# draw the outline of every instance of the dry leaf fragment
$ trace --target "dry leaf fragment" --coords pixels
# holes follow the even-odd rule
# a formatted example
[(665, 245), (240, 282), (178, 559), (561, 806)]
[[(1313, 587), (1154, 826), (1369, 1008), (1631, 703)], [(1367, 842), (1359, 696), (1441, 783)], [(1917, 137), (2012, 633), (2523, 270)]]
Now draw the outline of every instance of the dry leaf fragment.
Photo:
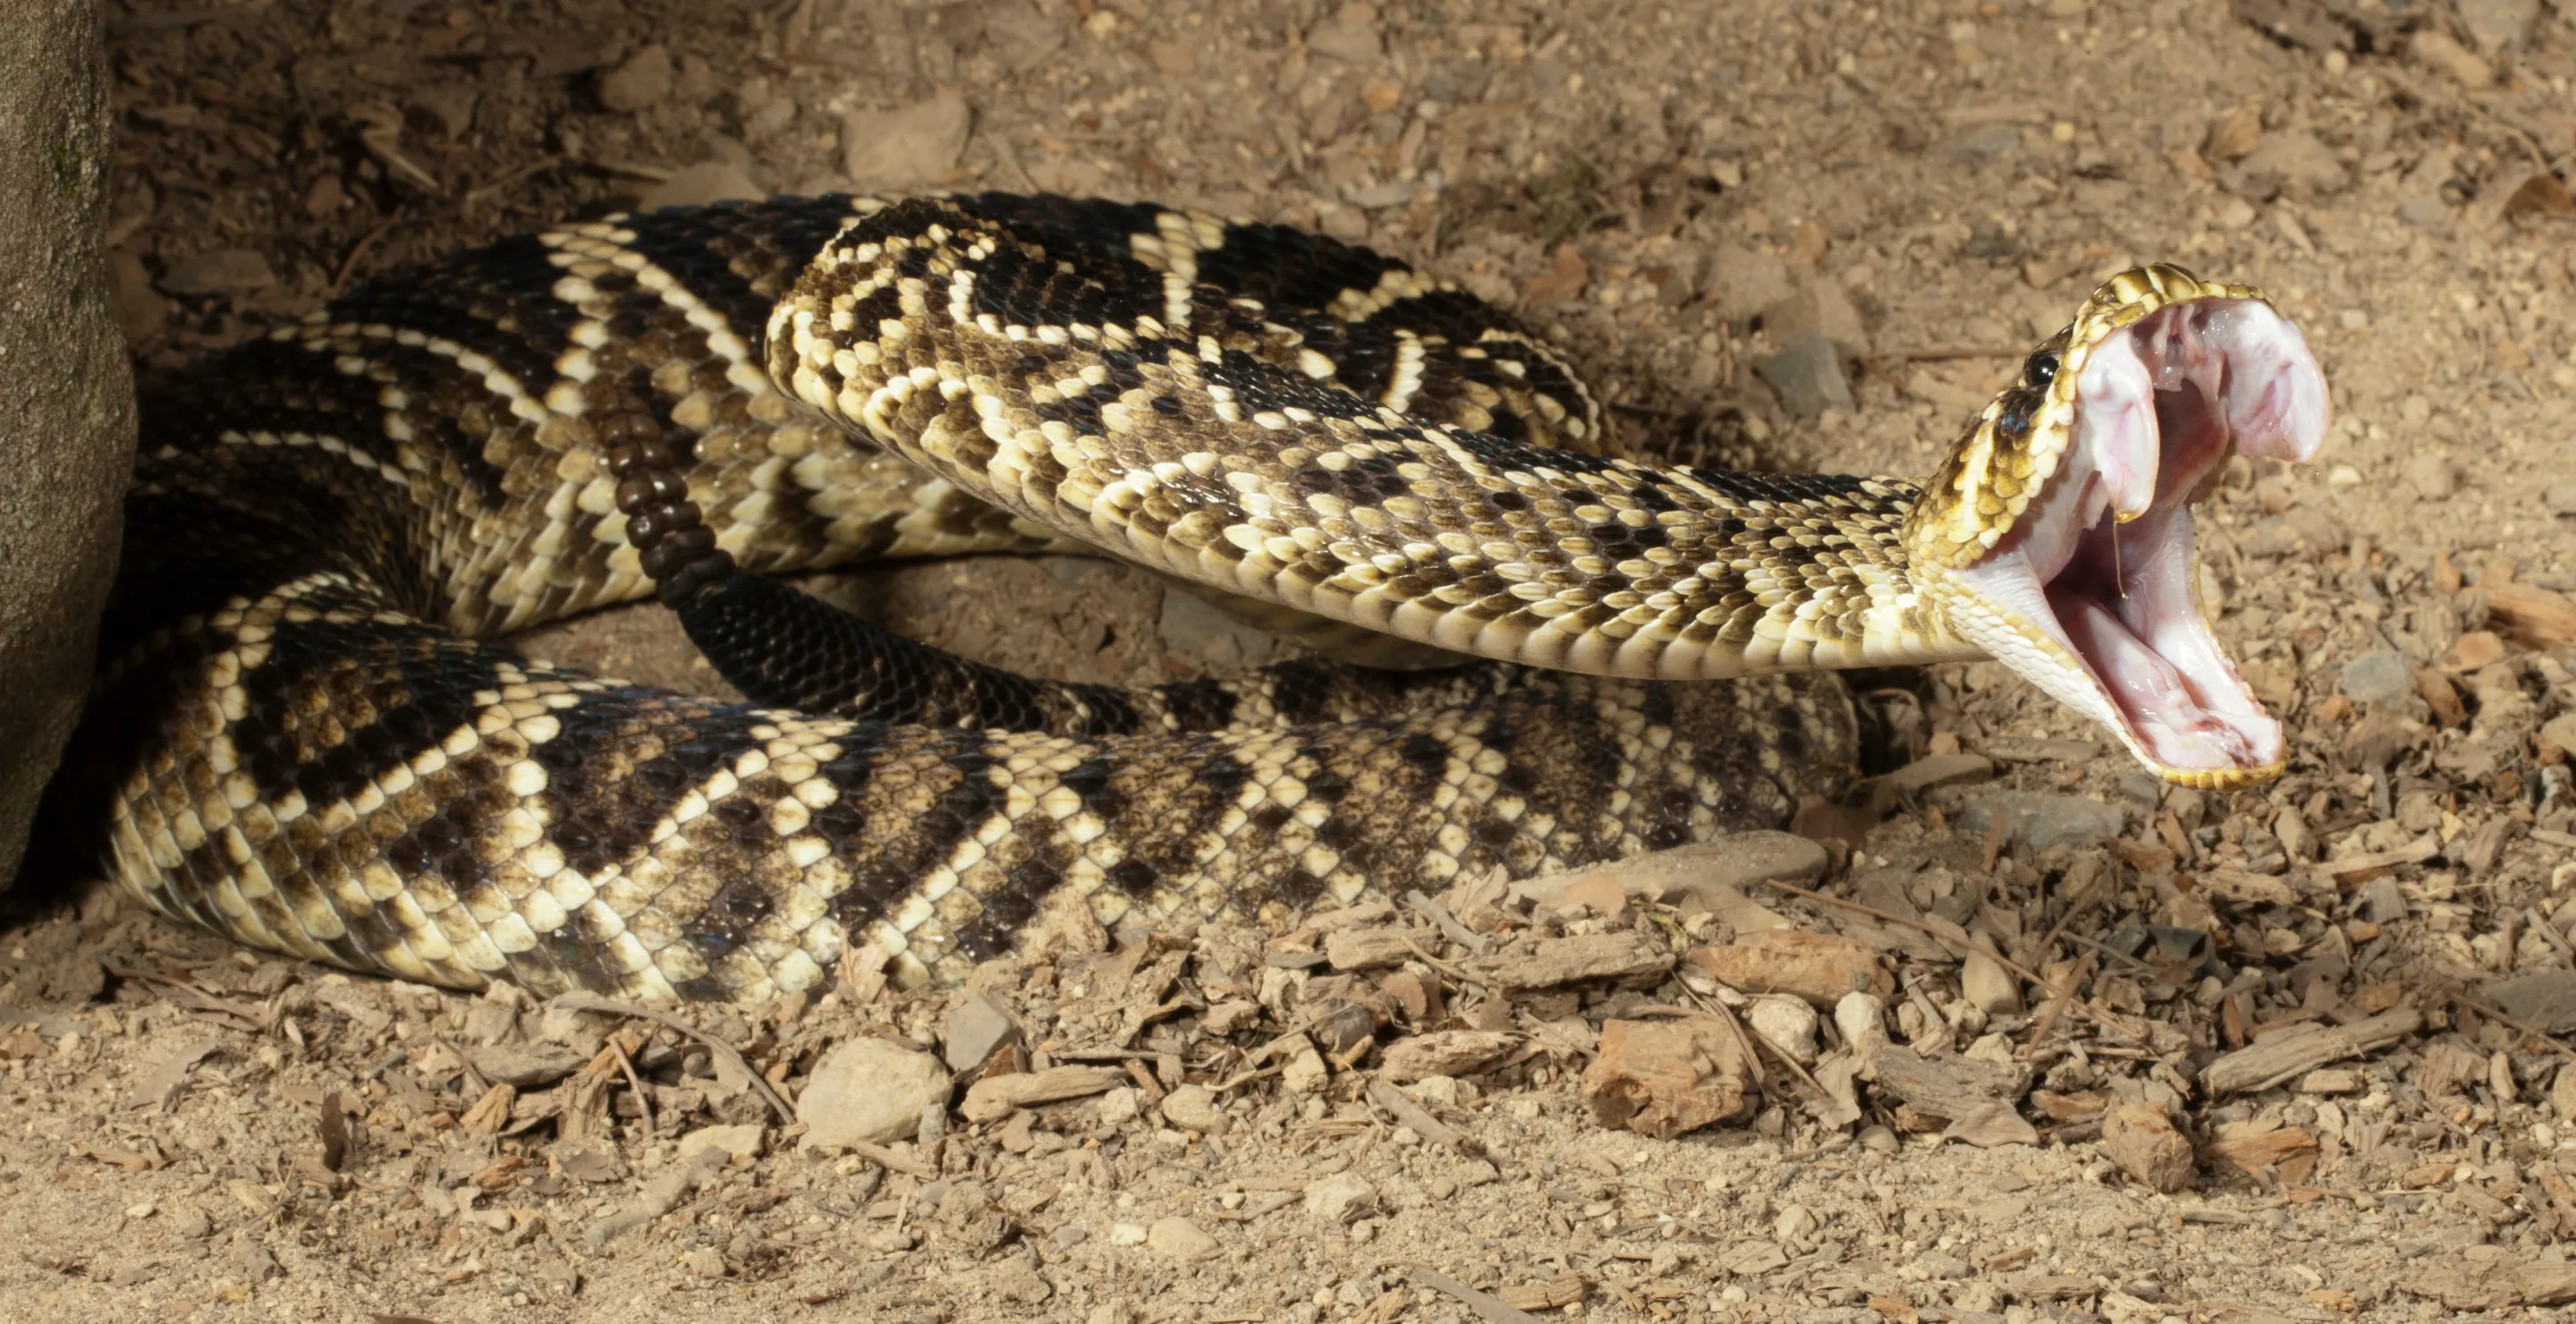
[[(196, 1064), (223, 1046), (221, 1040), (210, 1037), (184, 1043), (144, 1073), (136, 1082), (130, 1096), (132, 1106), (166, 1108), (170, 1105)], [(0, 1042), (0, 1057), (10, 1056), (5, 1042)]]
[(2295, 905), (2300, 895), (2287, 881), (2278, 877), (2222, 867), (2208, 870), (2196, 876), (2197, 889), (2205, 895), (2218, 900), (2247, 905)]
[(352, 1142), (352, 1134), (344, 1108), (344, 1096), (335, 1092), (324, 1098), (319, 1115), (319, 1136), (322, 1146), (321, 1161), (324, 1168), (332, 1172), (341, 1171), (348, 1158)]
[(2502, 209), (2505, 215), (2564, 216), (2576, 212), (2576, 195), (2572, 195), (2569, 185), (2550, 172), (2544, 170), (2531, 173), (2508, 197)]
[(1531, 278), (1524, 286), (1524, 298), (1531, 304), (1550, 303), (1573, 297), (1581, 292), (1588, 283), (1590, 276), (1588, 265), (1578, 247), (1570, 242), (1561, 244), (1556, 248), (1550, 269)]
[(2205, 142), (2206, 156), (2224, 161), (2237, 161), (2250, 155), (2260, 143), (2262, 132), (2262, 120), (2259, 106), (2241, 105), (2212, 121)]

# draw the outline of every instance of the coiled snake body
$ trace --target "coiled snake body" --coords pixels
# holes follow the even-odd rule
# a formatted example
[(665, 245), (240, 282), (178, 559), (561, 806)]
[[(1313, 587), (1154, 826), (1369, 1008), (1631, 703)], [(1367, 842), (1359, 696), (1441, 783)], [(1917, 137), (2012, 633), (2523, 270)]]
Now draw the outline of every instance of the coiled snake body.
[[(1249, 915), (1501, 869), (1528, 876), (1779, 820), (1849, 777), (1852, 712), (1821, 667), (1996, 654), (2096, 717), (2167, 776), (2217, 786), (2277, 770), (2280, 741), (2219, 654), (2195, 606), (2187, 509), (2231, 449), (2304, 456), (2324, 430), (2323, 386), (2295, 333), (2252, 293), (2156, 267), (2117, 276), (1973, 426), (1933, 483), (1660, 469), (1605, 455), (1590, 396), (1496, 312), (1389, 259), (1294, 232), (1142, 206), (992, 195), (949, 199), (797, 199), (620, 217), (509, 241), (376, 285), (152, 389), (95, 697), (47, 812), (152, 906), (260, 947), (419, 980), (747, 1000), (823, 984), (846, 950), (870, 942), (907, 977), (957, 977), (977, 958), (1142, 917)], [(1219, 593), (1272, 603), (1327, 638), (1373, 631), (1512, 662), (1401, 677), (1306, 663), (1135, 694), (1011, 678), (870, 633), (759, 576), (839, 560), (1098, 545)], [(756, 704), (723, 703), (552, 668), (483, 639), (655, 587)]]

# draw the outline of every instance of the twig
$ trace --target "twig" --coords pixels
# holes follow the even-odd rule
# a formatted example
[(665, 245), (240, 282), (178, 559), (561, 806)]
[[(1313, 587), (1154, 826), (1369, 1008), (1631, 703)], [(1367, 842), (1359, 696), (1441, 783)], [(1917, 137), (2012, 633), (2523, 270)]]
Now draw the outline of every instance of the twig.
[(669, 168), (634, 162), (621, 162), (598, 160), (582, 160), (577, 163), (602, 173), (638, 179), (657, 184), (667, 182), (675, 172)]
[(843, 1142), (840, 1146), (889, 1170), (903, 1173), (928, 1180), (935, 1180), (941, 1175), (939, 1170), (924, 1162), (910, 1158), (884, 1146), (866, 1142)]
[(1485, 955), (1490, 945), (1487, 939), (1469, 929), (1436, 900), (1419, 891), (1407, 892), (1403, 900), (1407, 906), (1431, 921), (1452, 941), (1476, 955)]
[(255, 1035), (271, 1027), (264, 1027), (259, 1019), (226, 1000), (216, 997), (190, 982), (143, 970), (116, 965), (105, 965), (106, 972), (116, 978), (139, 980), (167, 990), (174, 1000), (191, 1010), (238, 1022), (232, 1027)]
[(2523, 912), (2525, 921), (2531, 930), (2537, 932), (2564, 954), (2576, 959), (2576, 945), (2572, 945), (2567, 937), (2551, 922), (2534, 907), (2524, 907)]
[(464, 193), (461, 199), (461, 206), (470, 208), (525, 178), (567, 163), (571, 158), (559, 154), (541, 158), (516, 168)]
[(1844, 908), (1881, 920), (1917, 930), (1939, 941), (1964, 946), (1995, 961), (2002, 967), (2044, 990), (2053, 990), (2053, 986), (2041, 976), (1971, 937), (1946, 935), (1922, 922), (1888, 911), (1803, 888), (1774, 879), (1762, 879), (1763, 883), (1817, 902)]
[(701, 1043), (712, 1053), (740, 1070), (769, 1104), (782, 1123), (795, 1120), (794, 1110), (733, 1046), (669, 1014), (648, 1006), (577, 992), (558, 994), (551, 1002), (569, 1009), (640, 1018), (652, 1021)]
[(1403, 940), (1408, 949), (1420, 959), (1437, 971), (1462, 984), (1479, 982), (1460, 968), (1431, 955), (1409, 935), (1404, 935)]
[(2563, 1055), (2576, 1060), (2576, 1049), (2560, 1039), (2534, 1026), (2510, 1016), (2487, 1002), (2461, 994), (2454, 994), (2452, 1000), (2465, 1007), (2545, 1044)]
[(382, 236), (403, 218), (402, 212), (398, 210), (382, 219), (355, 242), (338, 267), (329, 288), (333, 297), (343, 293), (357, 266)]
[(1452, 1297), (1468, 1307), (1489, 1324), (1544, 1324), (1540, 1317), (1511, 1306), (1497, 1297), (1470, 1287), (1432, 1269), (1416, 1266), (1408, 1276), (1408, 1281), (1416, 1286)]
[(1483, 1149), (1473, 1138), (1446, 1125), (1381, 1077), (1372, 1077), (1368, 1089), (1369, 1099), (1392, 1114), (1404, 1125), (1427, 1140), (1445, 1145), (1467, 1158), (1482, 1155)]
[(1834, 1096), (1786, 1051), (1743, 1024), (1724, 1003), (1694, 995), (1694, 999), (1727, 1023), (1740, 1042), (1757, 1056), (1766, 1049), (1821, 1098), (1832, 1101)]
[(631, 1090), (637, 1098), (646, 1136), (649, 1140), (656, 1135), (657, 1127), (654, 1109), (649, 1094), (624, 1046), (613, 1035), (607, 1039), (607, 1046), (613, 1054)]

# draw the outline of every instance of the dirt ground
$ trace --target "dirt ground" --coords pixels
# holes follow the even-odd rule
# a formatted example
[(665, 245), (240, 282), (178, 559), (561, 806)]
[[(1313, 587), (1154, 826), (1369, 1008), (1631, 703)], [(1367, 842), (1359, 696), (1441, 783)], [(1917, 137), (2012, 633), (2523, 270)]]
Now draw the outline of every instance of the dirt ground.
[[(359, 980), (233, 951), (102, 891), (27, 893), (0, 958), (0, 1319), (36, 1319), (1154, 1321), (1791, 1320), (2522, 1318), (2576, 1297), (2576, 1068), (2552, 1031), (2573, 1029), (2576, 699), (2576, 353), (2566, 172), (2576, 157), (2576, 10), (2524, 0), (1831, 2), (1423, 3), (793, 0), (760, 8), (657, 0), (119, 0), (108, 7), (119, 112), (113, 292), (142, 364), (184, 362), (410, 262), (567, 216), (752, 193), (937, 185), (1149, 197), (1318, 228), (1405, 254), (1520, 312), (1582, 362), (1629, 430), (1772, 466), (1916, 474), (2103, 273), (2152, 258), (2267, 287), (2325, 363), (2339, 415), (2320, 464), (2232, 469), (2204, 526), (2205, 587), (2227, 643), (2294, 734), (2289, 777), (2234, 797), (2161, 791), (2046, 700), (1987, 665), (1873, 677), (1891, 756), (1985, 754), (1994, 778), (1910, 794), (1821, 884), (1916, 926), (1752, 887), (1752, 908), (1530, 914), (1453, 893), (1456, 930), (1416, 922), (1400, 965), (1343, 973), (1330, 935), (1166, 934), (1100, 958), (1002, 965), (959, 993), (840, 989), (815, 1003), (689, 1017), (796, 1100), (831, 1045), (873, 1035), (936, 1053), (998, 1005), (1024, 1032), (1006, 1065), (1113, 1068), (1085, 1098), (975, 1117), (871, 1153), (815, 1152), (703, 1041), (653, 1024)], [(833, 590), (933, 642), (1030, 671), (1137, 682), (1266, 660), (1272, 646), (1120, 567), (1065, 557), (867, 571)], [(1853, 1082), (1867, 1033), (1746, 999), (1700, 971), (1510, 995), (1463, 976), (1477, 943), (1620, 933), (1689, 950), (1747, 936), (1771, 913), (1867, 944), (1893, 974), (1883, 1032), (1939, 1065), (1986, 1068), (1999, 1108), (1966, 1125), (1888, 1078)], [(1767, 1051), (1749, 1121), (1662, 1141), (1598, 1124), (1578, 1084), (1607, 1021), (1649, 1004), (1730, 1005), (1808, 1064)], [(532, 648), (648, 680), (712, 683), (651, 611), (551, 631)], [(2102, 1141), (2105, 1111), (2136, 1103), (2179, 1121), (2201, 1152), (2185, 1189), (2158, 1194)], [(1435, 1032), (1496, 1034), (1503, 1065), (1409, 1085), (1410, 1119), (1371, 1080), (1399, 1041)], [(2234, 1089), (2202, 1073), (2234, 1051), (2399, 1024), (2393, 1045)], [(1790, 405), (1836, 382), (1761, 370), (1801, 330), (1836, 341), (1852, 406), (1805, 419)], [(1963, 958), (1972, 939), (2074, 991), (2025, 1010), (2038, 988)]]

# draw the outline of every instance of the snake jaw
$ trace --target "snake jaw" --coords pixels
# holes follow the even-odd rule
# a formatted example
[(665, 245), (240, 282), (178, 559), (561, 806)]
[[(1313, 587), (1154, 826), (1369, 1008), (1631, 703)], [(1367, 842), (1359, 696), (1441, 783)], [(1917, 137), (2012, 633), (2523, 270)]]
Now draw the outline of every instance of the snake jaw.
[(2270, 780), (2286, 763), (2283, 730), (2252, 695), (2219, 644), (2202, 608), (2191, 506), (2206, 496), (2234, 452), (2302, 462), (2312, 457), (2326, 434), (2331, 409), (2323, 377), (2299, 332), (2251, 289), (2199, 285), (2186, 276), (2159, 284), (2150, 308), (2072, 328), (2057, 387), (2074, 405), (2064, 435), (2014, 438), (2024, 453), (2052, 453), (2055, 461), (2036, 495), (1982, 558), (1935, 569), (1934, 583), (1953, 627), (2009, 667), (2118, 735), (2133, 754), (2167, 781), (2220, 789)]

